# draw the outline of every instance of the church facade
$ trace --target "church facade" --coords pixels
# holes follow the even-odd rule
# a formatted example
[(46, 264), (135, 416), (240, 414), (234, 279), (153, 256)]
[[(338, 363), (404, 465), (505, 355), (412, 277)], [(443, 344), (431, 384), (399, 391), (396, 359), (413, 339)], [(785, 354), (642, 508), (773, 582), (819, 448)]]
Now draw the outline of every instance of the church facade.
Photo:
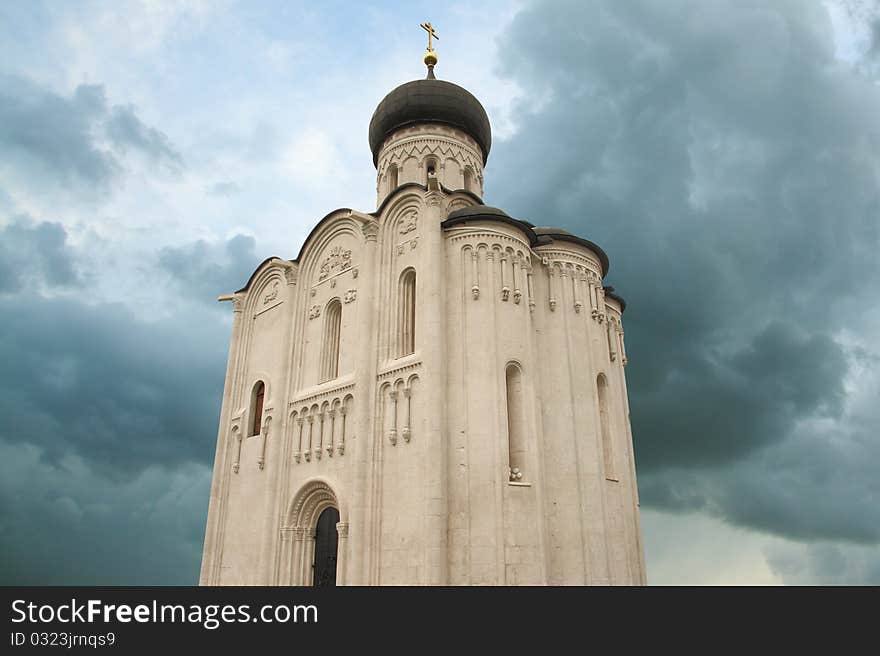
[(241, 289), (229, 296), (234, 316), (216, 452), (200, 582), (204, 585), (561, 584), (644, 584), (646, 579), (625, 375), (626, 356), (621, 319), (626, 303), (602, 282), (609, 266), (607, 255), (594, 243), (557, 228), (539, 227), (482, 203), (483, 174), (492, 141), (486, 111), (468, 91), (433, 76), (433, 58), (427, 78), (399, 86), (380, 103), (370, 124), (370, 143), (377, 171), (378, 210), (368, 213), (341, 208), (320, 219), (294, 260), (266, 259)]

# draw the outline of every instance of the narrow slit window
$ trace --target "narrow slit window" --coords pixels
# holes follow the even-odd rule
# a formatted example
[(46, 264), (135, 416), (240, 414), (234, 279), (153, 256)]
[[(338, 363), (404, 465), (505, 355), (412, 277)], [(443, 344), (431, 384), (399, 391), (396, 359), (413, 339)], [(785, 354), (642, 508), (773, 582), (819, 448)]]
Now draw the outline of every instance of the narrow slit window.
[(526, 437), (524, 413), (522, 371), (518, 365), (511, 363), (506, 367), (506, 383), (509, 457), (509, 482), (524, 482), (525, 472), (526, 446)]
[(467, 191), (472, 192), (474, 191), (473, 186), (473, 172), (469, 166), (464, 169), (463, 180), (464, 189)]
[(399, 281), (398, 324), (398, 358), (415, 352), (415, 318), (416, 274), (415, 270), (410, 268), (404, 271)]
[(616, 480), (614, 465), (614, 457), (610, 426), (608, 390), (608, 384), (607, 379), (604, 374), (599, 374), (597, 380), (598, 396), (600, 416), (600, 424), (605, 474), (607, 479)]
[(252, 422), (250, 436), (254, 436), (259, 434), (261, 429), (265, 390), (265, 386), (262, 381), (258, 381), (253, 388), (251, 409), (252, 413)]
[(387, 177), (388, 179), (388, 193), (390, 193), (396, 189), (398, 185), (398, 168), (395, 164), (391, 164), (388, 169)]
[(426, 160), (426, 182), (432, 178), (436, 176), (437, 170), (437, 163), (435, 159), (430, 158)]
[(341, 321), (341, 304), (338, 298), (331, 300), (325, 311), (325, 315), (321, 382), (332, 380), (338, 376)]

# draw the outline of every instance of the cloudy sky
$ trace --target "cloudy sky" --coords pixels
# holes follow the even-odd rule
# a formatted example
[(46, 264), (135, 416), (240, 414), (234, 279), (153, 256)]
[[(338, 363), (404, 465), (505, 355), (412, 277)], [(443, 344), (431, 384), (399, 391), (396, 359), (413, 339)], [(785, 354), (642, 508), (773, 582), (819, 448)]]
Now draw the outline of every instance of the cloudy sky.
[(494, 128), (493, 150), (486, 171), (485, 201), (533, 223), (560, 225), (601, 244), (612, 258), (608, 280), (627, 298), (628, 371), (649, 583), (880, 583), (880, 5), (870, 0), (717, 0), (389, 3), (126, 0), (122, 2), (0, 2), (0, 417), (0, 584), (192, 584), (197, 581), (232, 312), (215, 297), (241, 287), (257, 263), (271, 255), (294, 257), (313, 223), (337, 206), (373, 210), (376, 190), (366, 131), (374, 106), (397, 84), (423, 76), (421, 21), (432, 20), (440, 34), (438, 76), (466, 86), (485, 104)]

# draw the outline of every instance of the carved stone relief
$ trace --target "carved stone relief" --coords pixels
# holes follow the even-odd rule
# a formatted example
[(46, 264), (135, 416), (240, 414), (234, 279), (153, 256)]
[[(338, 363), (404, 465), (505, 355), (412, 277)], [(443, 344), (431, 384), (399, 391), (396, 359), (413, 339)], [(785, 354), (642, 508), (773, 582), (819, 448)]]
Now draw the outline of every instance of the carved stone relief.
[(403, 235), (407, 234), (417, 229), (418, 217), (415, 210), (410, 210), (400, 221), (400, 226), (399, 233)]
[(269, 290), (264, 296), (263, 300), (263, 304), (266, 305), (278, 297), (279, 289), (279, 281), (275, 280)]
[(343, 249), (340, 245), (332, 249), (320, 267), (319, 280), (323, 280), (334, 273), (345, 270), (351, 267), (351, 260), (352, 254), (351, 250)]

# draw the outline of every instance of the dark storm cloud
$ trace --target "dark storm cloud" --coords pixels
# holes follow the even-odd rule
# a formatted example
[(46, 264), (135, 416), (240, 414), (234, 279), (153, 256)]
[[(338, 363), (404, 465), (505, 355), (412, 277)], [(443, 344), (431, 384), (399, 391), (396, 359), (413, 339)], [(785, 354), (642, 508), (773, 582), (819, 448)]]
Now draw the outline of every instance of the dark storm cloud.
[(769, 550), (768, 562), (774, 571), (781, 575), (785, 583), (791, 585), (880, 585), (880, 558), (875, 550), (824, 543), (807, 546), (803, 554), (791, 549), (780, 548)]
[(11, 171), (18, 175), (17, 181), (40, 188), (49, 183), (86, 190), (91, 185), (105, 187), (123, 171), (122, 161), (125, 152), (129, 150), (143, 154), (155, 163), (164, 164), (176, 171), (182, 166), (182, 159), (162, 132), (143, 124), (136, 115), (132, 106), (108, 106), (104, 86), (80, 84), (70, 96), (61, 95), (19, 76), (0, 74), (0, 174)]
[[(7, 584), (192, 584), (197, 580), (229, 333), (228, 323), (200, 304), (178, 309), (172, 317), (158, 321), (139, 320), (123, 305), (93, 301), (87, 293), (89, 283), (75, 273), (88, 252), (71, 248), (60, 225), (19, 220), (4, 228), (0, 242), (0, 272), (13, 271), (0, 298), (0, 409), (4, 417), (0, 440), (0, 582)], [(77, 296), (62, 293), (76, 284)]]
[(71, 453), (84, 458), (94, 466), (123, 475), (151, 465), (204, 462), (214, 440), (224, 373), (225, 331), (202, 316), (183, 312), (171, 320), (149, 323), (136, 320), (123, 305), (109, 304), (87, 305), (72, 299), (12, 298), (0, 298), (0, 396), (0, 409), (5, 419), (0, 436), (12, 442), (25, 441), (40, 447), (48, 460), (56, 464)]
[(48, 222), (35, 223), (26, 216), (15, 216), (10, 224), (0, 229), (0, 294), (16, 292), (27, 286), (38, 287), (42, 286), (71, 288), (80, 286), (84, 283), (67, 248), (67, 232), (61, 224)]
[[(673, 509), (702, 509), (734, 522), (795, 537), (822, 536), (859, 540), (879, 539), (868, 503), (875, 498), (869, 469), (880, 468), (880, 454), (861, 427), (844, 425), (844, 382), (850, 367), (839, 333), (844, 328), (861, 335), (863, 309), (877, 303), (880, 196), (876, 172), (880, 163), (880, 87), (835, 61), (830, 21), (819, 3), (619, 2), (533, 3), (513, 20), (502, 71), (524, 90), (514, 139), (496, 144), (492, 170), (494, 201), (513, 214), (540, 224), (556, 224), (599, 242), (611, 255), (610, 280), (629, 301), (626, 317), (632, 418), (643, 503)], [(861, 462), (847, 481), (832, 468)], [(532, 184), (520, 184), (525, 169)], [(828, 441), (833, 428), (840, 440)]]
[(182, 165), (182, 158), (178, 152), (174, 150), (165, 134), (158, 130), (145, 125), (136, 115), (132, 105), (114, 107), (105, 124), (106, 132), (110, 142), (124, 151), (129, 148), (138, 149), (156, 162), (165, 163), (174, 170), (178, 170)]
[(108, 110), (103, 88), (95, 85), (80, 85), (71, 97), (63, 97), (18, 76), (0, 74), (0, 160), (26, 170), (41, 169), (64, 185), (79, 181), (102, 185), (120, 172), (120, 166), (113, 154), (95, 144), (92, 131), (95, 124), (103, 120)]
[(6, 585), (191, 585), (197, 583), (210, 483), (209, 466), (188, 464), (171, 470), (155, 466), (127, 477), (109, 477), (73, 455), (56, 464), (47, 461), (33, 445), (21, 443), (12, 444), (0, 439), (0, 582)]
[(218, 295), (230, 293), (242, 287), (264, 257), (258, 257), (255, 253), (256, 242), (253, 237), (239, 234), (222, 243), (214, 244), (202, 240), (181, 246), (167, 247), (160, 251), (158, 263), (159, 268), (170, 274), (173, 282), (187, 297), (202, 302), (216, 305)]

